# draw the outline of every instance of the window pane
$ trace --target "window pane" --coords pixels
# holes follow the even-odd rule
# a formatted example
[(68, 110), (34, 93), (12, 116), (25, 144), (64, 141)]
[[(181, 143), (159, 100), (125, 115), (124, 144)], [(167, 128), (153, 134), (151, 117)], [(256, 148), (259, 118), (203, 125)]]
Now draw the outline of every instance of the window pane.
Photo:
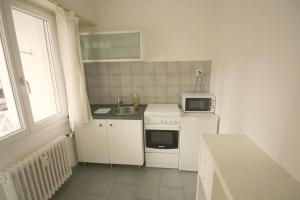
[(12, 89), (10, 77), (8, 71), (6, 59), (4, 53), (2, 41), (2, 37), (0, 43), (0, 138), (20, 129), (21, 128), (18, 114), (14, 97), (13, 89)]
[(33, 116), (34, 122), (36, 122), (54, 115), (60, 111), (54, 74), (52, 62), (50, 43), (48, 22), (45, 20), (18, 10), (14, 9), (12, 11), (20, 54), (25, 78), (24, 84), (26, 84)]

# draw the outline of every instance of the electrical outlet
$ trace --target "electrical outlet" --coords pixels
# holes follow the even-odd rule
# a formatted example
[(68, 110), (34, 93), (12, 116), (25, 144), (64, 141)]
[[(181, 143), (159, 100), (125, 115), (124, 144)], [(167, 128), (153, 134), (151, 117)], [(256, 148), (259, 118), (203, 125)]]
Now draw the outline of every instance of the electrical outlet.
[(196, 70), (196, 76), (200, 75), (204, 73), (202, 69), (198, 69), (200, 70)]

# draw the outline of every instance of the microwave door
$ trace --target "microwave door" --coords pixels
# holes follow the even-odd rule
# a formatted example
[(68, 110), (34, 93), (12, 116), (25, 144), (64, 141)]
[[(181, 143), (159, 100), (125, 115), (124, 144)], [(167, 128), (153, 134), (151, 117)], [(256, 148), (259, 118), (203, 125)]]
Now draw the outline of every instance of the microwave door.
[(186, 104), (185, 106), (187, 111), (210, 111), (211, 105), (211, 99), (209, 98), (189, 98), (187, 99), (186, 100)]

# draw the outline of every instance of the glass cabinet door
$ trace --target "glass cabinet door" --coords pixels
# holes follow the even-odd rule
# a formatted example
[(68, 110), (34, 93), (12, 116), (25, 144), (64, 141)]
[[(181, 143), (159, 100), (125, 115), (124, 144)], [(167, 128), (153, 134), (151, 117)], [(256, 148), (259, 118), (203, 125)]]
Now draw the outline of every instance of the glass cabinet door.
[(141, 36), (140, 32), (128, 32), (124, 33), (106, 33), (84, 34), (80, 34), (80, 41), (82, 50), (83, 62), (101, 61), (122, 60), (137, 60), (141, 59)]

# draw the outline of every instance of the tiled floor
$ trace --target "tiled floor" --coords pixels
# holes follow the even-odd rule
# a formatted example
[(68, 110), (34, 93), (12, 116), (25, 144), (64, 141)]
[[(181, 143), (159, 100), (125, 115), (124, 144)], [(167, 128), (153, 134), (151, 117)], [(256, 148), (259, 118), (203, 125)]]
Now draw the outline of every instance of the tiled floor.
[(197, 174), (194, 172), (186, 172), (173, 169), (147, 168), (145, 167), (141, 168), (134, 166), (126, 166), (114, 165), (111, 169), (110, 165), (95, 165), (90, 164), (86, 166), (80, 165), (74, 169), (73, 174), (67, 182), (53, 198), (53, 200), (195, 200), (197, 180)]

